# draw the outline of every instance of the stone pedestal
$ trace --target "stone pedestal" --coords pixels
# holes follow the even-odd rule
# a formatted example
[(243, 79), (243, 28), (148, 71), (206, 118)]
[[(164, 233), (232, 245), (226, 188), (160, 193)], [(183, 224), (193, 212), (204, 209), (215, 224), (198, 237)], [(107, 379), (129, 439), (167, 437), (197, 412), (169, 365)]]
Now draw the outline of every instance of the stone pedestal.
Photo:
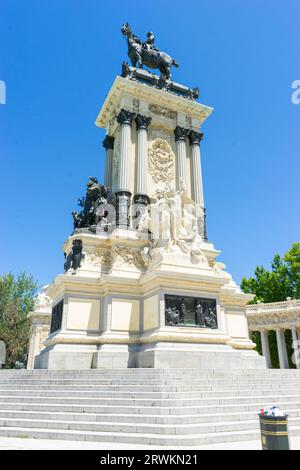
[[(201, 139), (199, 128), (211, 113), (212, 109), (195, 101), (191, 93), (182, 94), (186, 87), (173, 84), (172, 92), (157, 88), (158, 81), (151, 85), (139, 80), (139, 74), (126, 78), (117, 77), (96, 120), (97, 126), (104, 128), (114, 143), (113, 153), (107, 153), (106, 181), (115, 189), (111, 197), (117, 211), (116, 227), (106, 231), (77, 230), (68, 238), (63, 247), (67, 260), (74, 246), (80, 246), (80, 257), (49, 285), (47, 293), (52, 303), (52, 328), (43, 349), (35, 360), (35, 367), (54, 369), (124, 368), (128, 367), (254, 369), (265, 367), (265, 360), (254, 351), (255, 345), (249, 338), (244, 305), (253, 297), (243, 293), (216, 259), (220, 252), (207, 240), (203, 227), (200, 237), (197, 228), (198, 206), (205, 212), (199, 143)], [(108, 144), (107, 152), (112, 150)]]

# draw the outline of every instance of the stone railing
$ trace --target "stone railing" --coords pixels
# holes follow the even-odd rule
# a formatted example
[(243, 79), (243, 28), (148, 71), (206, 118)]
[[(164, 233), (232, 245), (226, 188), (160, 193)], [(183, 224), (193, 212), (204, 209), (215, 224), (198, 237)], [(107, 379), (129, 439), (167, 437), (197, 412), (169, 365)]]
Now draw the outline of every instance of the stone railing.
[(270, 303), (260, 303), (246, 306), (246, 318), (247, 316), (249, 330), (253, 331), (272, 330), (279, 328), (288, 329), (300, 327), (300, 299), (287, 299), (287, 301)]
[(249, 305), (246, 307), (247, 315), (249, 312), (249, 315), (256, 313), (277, 313), (292, 309), (292, 310), (296, 309), (300, 309), (300, 299), (287, 299), (286, 301), (267, 303), (260, 303)]

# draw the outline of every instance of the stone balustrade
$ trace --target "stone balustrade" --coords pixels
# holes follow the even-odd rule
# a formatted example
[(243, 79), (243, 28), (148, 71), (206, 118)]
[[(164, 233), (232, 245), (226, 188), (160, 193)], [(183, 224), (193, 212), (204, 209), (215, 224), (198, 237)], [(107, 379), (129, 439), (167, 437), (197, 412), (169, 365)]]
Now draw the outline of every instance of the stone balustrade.
[(292, 359), (298, 369), (300, 366), (300, 299), (288, 299), (285, 301), (270, 303), (259, 303), (247, 306), (246, 315), (250, 332), (260, 331), (262, 348), (263, 354), (266, 360), (267, 367), (272, 367), (268, 336), (268, 332), (272, 331), (276, 331), (276, 338), (280, 368), (289, 368), (289, 363), (287, 350), (284, 332), (291, 329), (294, 351)]

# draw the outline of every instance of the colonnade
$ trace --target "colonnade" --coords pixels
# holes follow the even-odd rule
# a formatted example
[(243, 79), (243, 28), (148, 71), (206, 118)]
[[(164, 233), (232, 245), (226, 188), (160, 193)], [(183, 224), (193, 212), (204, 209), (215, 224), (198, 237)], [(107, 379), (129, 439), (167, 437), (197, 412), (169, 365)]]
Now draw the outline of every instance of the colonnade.
[[(135, 118), (137, 137), (136, 184), (136, 192), (133, 197), (133, 202), (137, 211), (137, 218), (149, 202), (147, 179), (148, 139), (148, 128), (151, 122), (151, 117), (136, 114), (124, 109), (122, 109), (116, 119), (120, 125), (120, 153), (118, 177), (116, 192), (117, 220), (117, 226), (125, 228), (129, 226), (130, 222), (129, 214), (132, 194), (131, 195), (132, 161), (131, 153), (132, 125)], [(174, 130), (177, 153), (176, 157), (177, 159), (176, 183), (178, 188), (181, 179), (187, 186), (190, 176), (187, 167), (187, 142), (189, 143), (191, 150), (192, 197), (196, 204), (201, 215), (201, 229), (199, 224), (200, 233), (205, 240), (207, 239), (206, 234), (205, 211), (202, 176), (201, 162), (200, 143), (204, 135), (195, 131), (178, 126)], [(112, 168), (114, 141), (112, 136), (107, 135), (103, 141), (103, 145), (106, 150), (105, 169), (105, 174), (104, 181), (107, 186), (112, 186)]]

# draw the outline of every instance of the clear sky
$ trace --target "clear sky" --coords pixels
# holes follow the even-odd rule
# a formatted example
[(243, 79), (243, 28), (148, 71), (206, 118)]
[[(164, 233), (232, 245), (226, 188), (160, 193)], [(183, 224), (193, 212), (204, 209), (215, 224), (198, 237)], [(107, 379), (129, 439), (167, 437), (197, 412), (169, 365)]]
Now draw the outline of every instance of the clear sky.
[(103, 131), (95, 127), (94, 121), (113, 80), (120, 71), (122, 61), (127, 60), (127, 46), (119, 30), (123, 22), (129, 21), (137, 35), (144, 37), (149, 30), (155, 31), (157, 46), (170, 53), (180, 64), (180, 68), (174, 70), (173, 79), (188, 85), (200, 87), (200, 101), (216, 109), (202, 128), (206, 138), (202, 143), (203, 173), (209, 238), (222, 253), (220, 258), (237, 281), (252, 274), (257, 264), (267, 265), (277, 251), (282, 254), (295, 242), (300, 240), (300, 203), (299, 192), (300, 170), (300, 105), (291, 104), (292, 82), (300, 79), (299, 41), (300, 0), (153, 0), (149, 1), (123, 0), (0, 0), (0, 80), (6, 81), (6, 105), (0, 105), (0, 156), (1, 246), (0, 273), (25, 270), (33, 274), (40, 284), (48, 283), (63, 270), (63, 255), (61, 245), (73, 229), (71, 211), (76, 208), (77, 197), (83, 196), (88, 175), (103, 176)]

